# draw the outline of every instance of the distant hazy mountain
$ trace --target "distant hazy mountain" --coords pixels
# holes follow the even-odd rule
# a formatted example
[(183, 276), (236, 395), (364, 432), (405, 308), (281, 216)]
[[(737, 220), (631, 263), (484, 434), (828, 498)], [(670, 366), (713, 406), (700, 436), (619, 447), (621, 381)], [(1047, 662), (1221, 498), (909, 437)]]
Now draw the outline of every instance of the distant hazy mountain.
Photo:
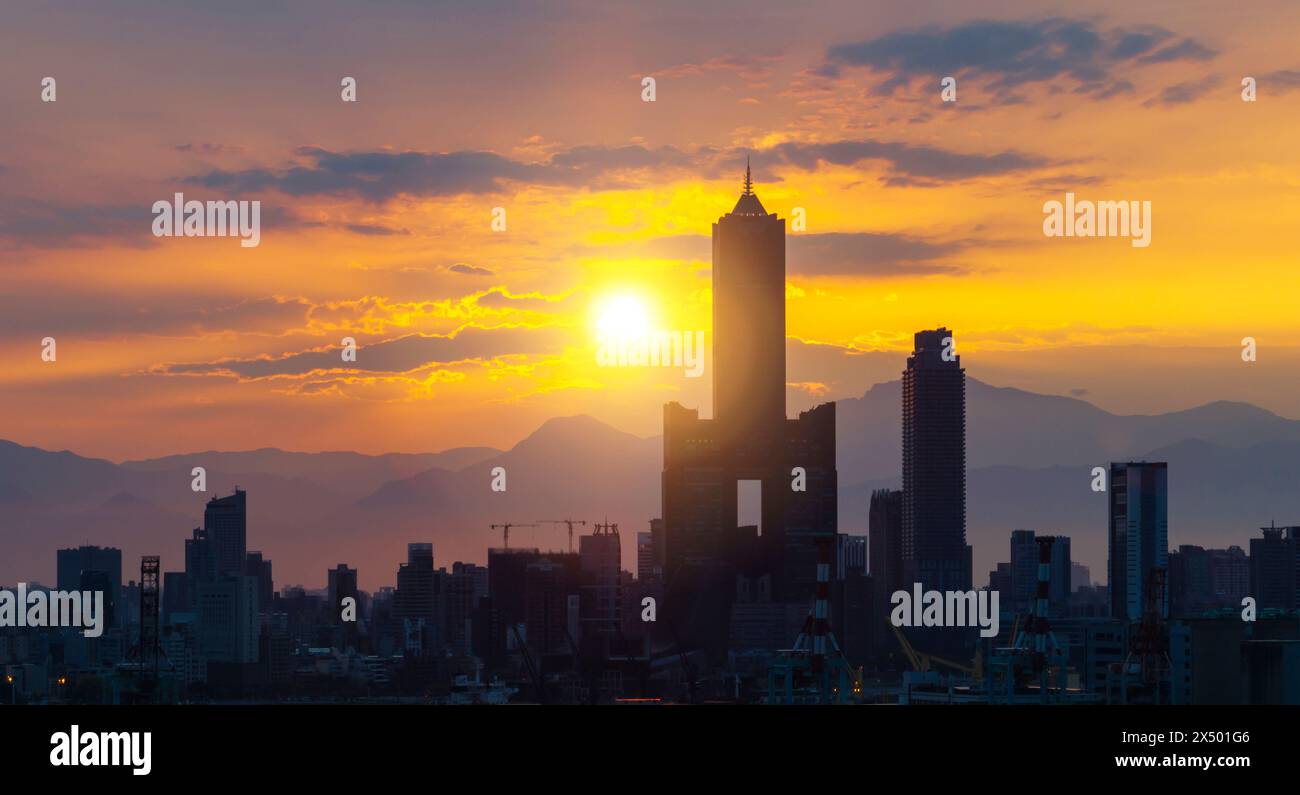
[(349, 452), (299, 453), (269, 448), (240, 452), (220, 452), (212, 451), (137, 461), (123, 462), (122, 467), (139, 471), (186, 471), (193, 466), (203, 465), (211, 471), (266, 474), (287, 478), (303, 478), (359, 496), (368, 494), (388, 481), (404, 478), (434, 468), (457, 470), (501, 453), (498, 449), (487, 447), (463, 447), (430, 454), (407, 454), (395, 453), (373, 456)]
[[(83, 542), (123, 547), (129, 580), (141, 554), (162, 554), (164, 571), (182, 567), (183, 540), (201, 520), (205, 501), (238, 485), (249, 492), (249, 546), (273, 558), (276, 583), (322, 584), (326, 569), (342, 562), (359, 567), (363, 588), (392, 583), (409, 541), (433, 541), (438, 565), (485, 560), (487, 547), (501, 544), (501, 533), (488, 524), (571, 518), (617, 522), (622, 532), (625, 566), (634, 567), (635, 534), (660, 512), (661, 439), (631, 436), (584, 415), (550, 420), (508, 451), (465, 447), (433, 454), (368, 456), (348, 452), (298, 453), (270, 450), (195, 453), (121, 464), (0, 442), (0, 536), (7, 548), (0, 560), (0, 583), (53, 579), (55, 549)], [(1071, 535), (1075, 557), (1092, 566), (1094, 580), (1105, 581), (1105, 496), (1090, 491), (1091, 467), (1129, 457), (1170, 462), (1170, 544), (1245, 545), (1258, 525), (1300, 523), (1300, 424), (1246, 404), (1220, 403), (1158, 416), (1115, 416), (1079, 400), (1001, 388), (968, 381), (968, 530), (975, 549), (975, 581), (982, 583), (993, 564), (1006, 558), (1010, 530), (1021, 527)], [(895, 380), (838, 405), (841, 531), (865, 532), (870, 490), (899, 484), (900, 386)], [(514, 527), (510, 545), (561, 548), (568, 542), (563, 526)], [(201, 464), (208, 469), (208, 493), (192, 493), (190, 469)], [(506, 469), (507, 491), (491, 491), (492, 469)]]
[[(967, 464), (970, 469), (1001, 465), (1036, 468), (1065, 464), (1101, 465), (1113, 460), (1129, 459), (1187, 439), (1201, 439), (1222, 447), (1241, 448), (1272, 440), (1300, 440), (1300, 421), (1286, 419), (1249, 404), (1217, 401), (1194, 409), (1152, 416), (1111, 414), (1079, 399), (1036, 394), (1013, 388), (994, 387), (969, 377), (967, 381)], [(891, 381), (874, 386), (860, 398), (837, 402), (838, 464), (841, 485), (899, 476), (901, 457), (901, 381)]]
[[(1287, 440), (1264, 442), (1244, 448), (1228, 448), (1200, 440), (1187, 440), (1146, 453), (1141, 459), (1169, 462), (1169, 535), (1171, 547), (1187, 544), (1222, 548), (1233, 544), (1248, 548), (1249, 539), (1259, 536), (1258, 528), (1275, 519), (1279, 525), (1300, 524), (1300, 441)], [(1009, 560), (1009, 537), (1012, 529), (1033, 529), (1039, 533), (1070, 535), (1073, 558), (1090, 566), (1093, 581), (1106, 582), (1104, 568), (1107, 557), (1107, 495), (1091, 491), (1091, 465), (1038, 468), (996, 466), (969, 470), (967, 488), (968, 542), (973, 545), (975, 580), (981, 585), (997, 562)], [(898, 477), (856, 484), (840, 490), (841, 531), (857, 533), (865, 532), (870, 493), (874, 488), (899, 488)]]

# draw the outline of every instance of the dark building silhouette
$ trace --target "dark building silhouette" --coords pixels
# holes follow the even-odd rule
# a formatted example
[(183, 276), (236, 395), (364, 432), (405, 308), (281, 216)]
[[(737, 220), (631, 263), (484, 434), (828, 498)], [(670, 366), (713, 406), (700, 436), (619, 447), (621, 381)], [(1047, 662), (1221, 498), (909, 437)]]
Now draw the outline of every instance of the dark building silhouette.
[(869, 567), (873, 589), (871, 634), (876, 650), (886, 649), (893, 640), (888, 625), (892, 594), (903, 588), (902, 545), (902, 490), (879, 489), (873, 492), (870, 501), (868, 524), (868, 545)]
[(274, 589), (272, 561), (264, 558), (260, 551), (253, 551), (246, 554), (245, 563), (245, 574), (257, 581), (258, 602), (260, 611), (266, 611), (270, 609), (273, 599)]
[(186, 574), (182, 572), (166, 572), (163, 576), (162, 607), (162, 622), (165, 626), (173, 623), (177, 614), (190, 612), (192, 602), (189, 592)]
[(540, 551), (535, 548), (489, 548), (488, 553), (488, 589), (493, 609), (508, 632), (510, 627), (525, 623), (526, 617), (524, 583), (527, 566), (540, 558)]
[(581, 599), (580, 608), (581, 626), (584, 642), (591, 637), (616, 635), (622, 621), (621, 546), (617, 525), (597, 523), (594, 534), (579, 536), (579, 552), (581, 571)]
[(836, 579), (844, 579), (850, 576), (866, 576), (868, 569), (867, 551), (868, 545), (868, 537), (864, 535), (853, 535), (841, 533), (837, 535), (837, 562)]
[(579, 630), (581, 577), (579, 555), (566, 553), (541, 556), (526, 566), (524, 574), (525, 643), (538, 654), (568, 654), (578, 641)]
[(921, 583), (925, 590), (970, 591), (972, 581), (971, 551), (965, 540), (965, 492), (966, 476), (965, 439), (965, 384), (959, 356), (954, 353), (953, 335), (947, 328), (916, 332), (914, 351), (903, 374), (903, 435), (902, 553), (905, 584)]
[(1190, 545), (1180, 545), (1176, 551), (1170, 551), (1168, 555), (1168, 579), (1170, 616), (1177, 618), (1192, 616), (1206, 610), (1210, 602), (1211, 591), (1209, 558), (1202, 547)]
[(189, 596), (188, 595), (190, 609), (194, 609), (195, 589), (198, 583), (215, 580), (217, 576), (217, 560), (214, 547), (210, 542), (208, 532), (201, 528), (194, 528), (190, 539), (185, 539), (185, 573)]
[(647, 582), (661, 581), (663, 577), (663, 520), (658, 518), (650, 520), (650, 531), (637, 533), (637, 579)]
[(439, 614), (437, 574), (435, 570), (432, 543), (408, 543), (408, 560), (399, 566), (394, 597), (393, 616), (397, 624), (402, 628), (405, 648), (409, 651), (430, 654), (441, 641), (437, 634)]
[(1034, 530), (1012, 530), (1010, 542), (1010, 591), (1002, 595), (1001, 603), (1004, 608), (1023, 613), (1031, 611), (1034, 605), (1037, 585), (1038, 553)]
[(341, 625), (343, 612), (342, 600), (346, 598), (358, 599), (358, 571), (341, 563), (335, 568), (327, 571), (327, 608), (329, 612), (327, 617), (330, 623)]
[(562, 630), (569, 629), (569, 617), (573, 619), (573, 629), (578, 630), (578, 607), (581, 590), (581, 559), (578, 553), (542, 552), (535, 548), (490, 548), (488, 552), (488, 602), (493, 610), (492, 623), (499, 624), (503, 641), (512, 648), (517, 642), (513, 628), (521, 628), (526, 644), (539, 653), (555, 653), (571, 651)]
[(1000, 605), (1002, 609), (1011, 609), (1010, 599), (1001, 595), (1013, 593), (1013, 576), (1010, 562), (1002, 562), (997, 564), (996, 568), (990, 572), (988, 589), (999, 593)]
[[(776, 600), (812, 603), (817, 565), (817, 539), (836, 535), (835, 404), (823, 404), (790, 421), (785, 414), (785, 228), (783, 219), (766, 211), (755, 194), (747, 170), (745, 188), (732, 211), (713, 225), (713, 329), (712, 352), (713, 419), (700, 419), (699, 412), (671, 402), (664, 409), (664, 465), (662, 485), (664, 536), (664, 570), (668, 620), (678, 626), (683, 645), (696, 649), (726, 637), (730, 601), (735, 598), (735, 577), (770, 575)], [(741, 482), (757, 483), (759, 524), (753, 529), (740, 529), (739, 491)], [(724, 604), (704, 606), (702, 593), (720, 594)], [(792, 490), (795, 467), (802, 468), (802, 490)]]
[[(1008, 579), (1005, 583), (1008, 589), (999, 597), (1002, 609), (1022, 613), (1032, 612), (1036, 601), (1040, 560), (1040, 553), (1035, 532), (1031, 530), (1016, 530), (1011, 533), (1010, 562), (1006, 570)], [(1072, 568), (1069, 537), (1055, 535), (1051, 543), (1048, 583), (1049, 610), (1052, 616), (1064, 616), (1068, 614), (1069, 600), (1072, 589)]]
[(1256, 600), (1257, 608), (1295, 609), (1300, 606), (1300, 596), (1297, 592), (1300, 582), (1297, 570), (1300, 565), (1300, 526), (1281, 527), (1271, 526), (1262, 529), (1263, 538), (1250, 540), (1250, 593)]
[(244, 574), (247, 554), (247, 515), (246, 492), (237, 488), (232, 496), (224, 497), (214, 497), (205, 505), (204, 520), (204, 529), (213, 547), (217, 574)]
[(869, 571), (875, 582), (878, 601), (888, 602), (889, 595), (903, 587), (902, 552), (902, 490), (879, 489), (873, 492), (870, 502), (868, 530), (869, 538)]
[[(1163, 462), (1128, 462), (1110, 464), (1109, 501), (1109, 583), (1111, 616), (1126, 621), (1140, 621), (1145, 603), (1145, 594), (1152, 568), (1168, 568), (1167, 492), (1167, 464)], [(1167, 587), (1161, 613), (1168, 616)]]
[(1206, 611), (1227, 607), (1239, 608), (1243, 598), (1250, 593), (1250, 560), (1242, 548), (1234, 546), (1227, 549), (1207, 549), (1192, 545), (1180, 545), (1176, 551), (1171, 551), (1168, 555), (1170, 615), (1176, 617), (1195, 616)]
[(1249, 558), (1246, 552), (1238, 546), (1232, 546), (1227, 549), (1216, 549), (1206, 550), (1210, 559), (1211, 579), (1214, 600), (1217, 606), (1225, 606), (1240, 607), (1243, 598), (1249, 594), (1250, 576)]
[[(106, 627), (117, 626), (116, 606), (121, 589), (121, 550), (116, 548), (93, 546), (81, 546), (75, 548), (59, 549), (56, 554), (56, 576), (57, 588), (64, 591), (85, 590), (103, 590)], [(96, 571), (104, 576), (98, 577), (92, 574), (87, 581), (84, 574)], [(92, 587), (84, 586), (83, 582), (97, 583)]]
[(850, 664), (856, 666), (864, 664), (871, 656), (876, 639), (874, 595), (872, 578), (868, 574), (868, 536), (838, 534), (838, 567), (831, 591), (831, 629)]
[(474, 644), (473, 615), (479, 604), (488, 594), (488, 573), (485, 567), (456, 561), (450, 573), (443, 576), (442, 597), (446, 628), (446, 643), (456, 654), (471, 654)]

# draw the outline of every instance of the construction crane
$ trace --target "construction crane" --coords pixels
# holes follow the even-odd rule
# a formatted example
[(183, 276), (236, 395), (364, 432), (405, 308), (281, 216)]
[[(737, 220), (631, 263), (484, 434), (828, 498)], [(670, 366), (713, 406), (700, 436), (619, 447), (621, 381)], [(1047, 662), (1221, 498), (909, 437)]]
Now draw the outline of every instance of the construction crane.
[(503, 547), (508, 550), (508, 545), (509, 531), (511, 527), (533, 527), (538, 526), (535, 524), (506, 523), (502, 524), (491, 524), (490, 529), (502, 529), (503, 533)]
[(511, 624), (510, 628), (514, 635), (517, 645), (534, 686), (539, 703), (546, 704), (545, 678), (540, 669), (535, 664), (525, 642), (516, 625)]
[(891, 622), (888, 623), (898, 640), (901, 647), (915, 671), (920, 672), (926, 672), (931, 670), (934, 663), (965, 673), (970, 676), (976, 681), (982, 681), (984, 677), (982, 653), (977, 652), (973, 664), (968, 665), (948, 660), (935, 655), (915, 650), (901, 630)]
[(584, 520), (562, 519), (564, 520), (535, 520), (539, 523), (560, 524), (566, 524), (568, 529), (568, 552), (573, 553), (573, 540), (574, 524), (584, 526), (588, 523)]

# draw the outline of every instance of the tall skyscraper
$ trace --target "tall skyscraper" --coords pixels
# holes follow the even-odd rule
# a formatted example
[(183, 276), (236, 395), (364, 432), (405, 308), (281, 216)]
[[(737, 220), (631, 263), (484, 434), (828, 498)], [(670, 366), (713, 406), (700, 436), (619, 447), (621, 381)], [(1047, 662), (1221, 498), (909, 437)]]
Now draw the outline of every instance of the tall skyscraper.
[(1180, 545), (1177, 550), (1169, 552), (1167, 584), (1169, 595), (1170, 615), (1177, 618), (1193, 616), (1211, 607), (1213, 603), (1210, 557), (1203, 547), (1191, 545)]
[(622, 619), (621, 558), (621, 544), (616, 525), (596, 523), (594, 534), (579, 536), (579, 553), (581, 573), (581, 624), (584, 637), (596, 634), (615, 634)]
[(204, 515), (204, 529), (214, 548), (217, 574), (244, 574), (247, 549), (247, 517), (246, 492), (237, 488), (232, 496), (224, 497), (213, 497), (206, 505)]
[(327, 570), (327, 619), (330, 623), (337, 624), (343, 623), (342, 618), (343, 611), (342, 600), (349, 597), (355, 601), (358, 597), (358, 587), (357, 570), (340, 563), (336, 568)]
[(408, 561), (400, 565), (397, 575), (394, 608), (394, 617), (398, 620), (407, 619), (416, 620), (423, 619), (428, 627), (432, 627), (436, 623), (437, 613), (436, 584), (432, 543), (408, 543)]
[(194, 527), (191, 539), (185, 539), (185, 572), (188, 589), (188, 604), (191, 611), (196, 610), (197, 583), (215, 580), (217, 576), (217, 562), (215, 550), (206, 530)]
[(472, 621), (475, 610), (479, 607), (480, 601), (488, 596), (488, 572), (486, 567), (456, 561), (450, 574), (443, 577), (441, 600), (443, 604), (446, 629), (446, 642), (456, 654), (471, 654), (475, 643)]
[[(1145, 594), (1153, 568), (1168, 569), (1167, 488), (1167, 464), (1163, 462), (1111, 463), (1109, 483), (1109, 586), (1112, 617), (1127, 621), (1137, 621), (1141, 619), (1145, 602)], [(1162, 600), (1161, 613), (1168, 616), (1168, 591), (1167, 587)]]
[(902, 549), (901, 543), (902, 523), (902, 490), (878, 489), (871, 494), (868, 523), (868, 553), (873, 592), (870, 636), (876, 649), (886, 649), (888, 641), (892, 640), (887, 623), (891, 606), (890, 595), (903, 588)]
[(255, 579), (258, 584), (258, 609), (262, 612), (269, 611), (273, 600), (274, 589), (272, 561), (264, 558), (260, 551), (253, 551), (246, 554), (245, 565), (245, 574)]
[(1032, 612), (1036, 598), (1039, 558), (1039, 553), (1034, 531), (1019, 529), (1011, 532), (1010, 545), (1011, 592), (1002, 596), (1001, 601), (1004, 608), (1021, 613)]
[[(56, 554), (56, 582), (59, 590), (104, 590), (104, 601), (107, 626), (116, 626), (116, 606), (121, 592), (121, 549), (93, 546), (59, 549)], [(85, 582), (93, 583), (95, 587), (83, 588)], [(98, 572), (101, 576), (83, 573)]]
[(954, 336), (947, 328), (916, 332), (914, 349), (903, 375), (902, 437), (903, 473), (902, 523), (902, 551), (905, 583), (921, 583), (925, 590), (969, 591), (972, 582), (971, 551), (966, 542), (965, 382), (959, 356), (955, 355)]
[[(659, 581), (662, 577), (662, 567), (658, 561), (656, 552), (655, 535), (653, 530), (648, 532), (644, 531), (637, 533), (637, 579), (646, 582)], [(652, 520), (652, 522), (660, 522), (660, 520)]]
[[(785, 230), (783, 219), (767, 212), (755, 194), (747, 168), (744, 190), (732, 211), (713, 225), (713, 354), (705, 360), (712, 373), (713, 419), (700, 419), (699, 413), (672, 402), (665, 406), (663, 479), (664, 567), (667, 606), (680, 631), (690, 645), (698, 647), (704, 636), (727, 638), (728, 605), (703, 605), (699, 590), (734, 595), (734, 577), (770, 575), (778, 600), (812, 603), (820, 542), (834, 544), (837, 523), (834, 403), (824, 404), (789, 421), (785, 414)], [(756, 525), (740, 526), (740, 490), (757, 487)]]
[(1258, 608), (1295, 609), (1300, 606), (1300, 541), (1300, 527), (1262, 527), (1263, 538), (1250, 539), (1250, 593), (1255, 597)]
[(868, 537), (864, 535), (853, 535), (841, 533), (837, 537), (837, 569), (835, 578), (841, 580), (850, 577), (861, 577), (867, 574), (868, 563), (867, 558)]
[(559, 555), (539, 558), (526, 566), (523, 587), (526, 617), (525, 626), (525, 642), (537, 653), (546, 654), (571, 652), (570, 640), (578, 643), (580, 607), (580, 577), (576, 563), (577, 555)]

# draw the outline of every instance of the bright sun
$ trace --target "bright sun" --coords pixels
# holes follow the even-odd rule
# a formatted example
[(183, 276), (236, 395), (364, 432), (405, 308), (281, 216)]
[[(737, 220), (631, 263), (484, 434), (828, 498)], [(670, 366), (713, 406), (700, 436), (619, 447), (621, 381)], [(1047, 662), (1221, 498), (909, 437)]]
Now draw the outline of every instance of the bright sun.
[(604, 338), (634, 338), (648, 333), (650, 324), (649, 313), (645, 301), (636, 295), (620, 294), (609, 298), (598, 305), (596, 316), (596, 329)]

